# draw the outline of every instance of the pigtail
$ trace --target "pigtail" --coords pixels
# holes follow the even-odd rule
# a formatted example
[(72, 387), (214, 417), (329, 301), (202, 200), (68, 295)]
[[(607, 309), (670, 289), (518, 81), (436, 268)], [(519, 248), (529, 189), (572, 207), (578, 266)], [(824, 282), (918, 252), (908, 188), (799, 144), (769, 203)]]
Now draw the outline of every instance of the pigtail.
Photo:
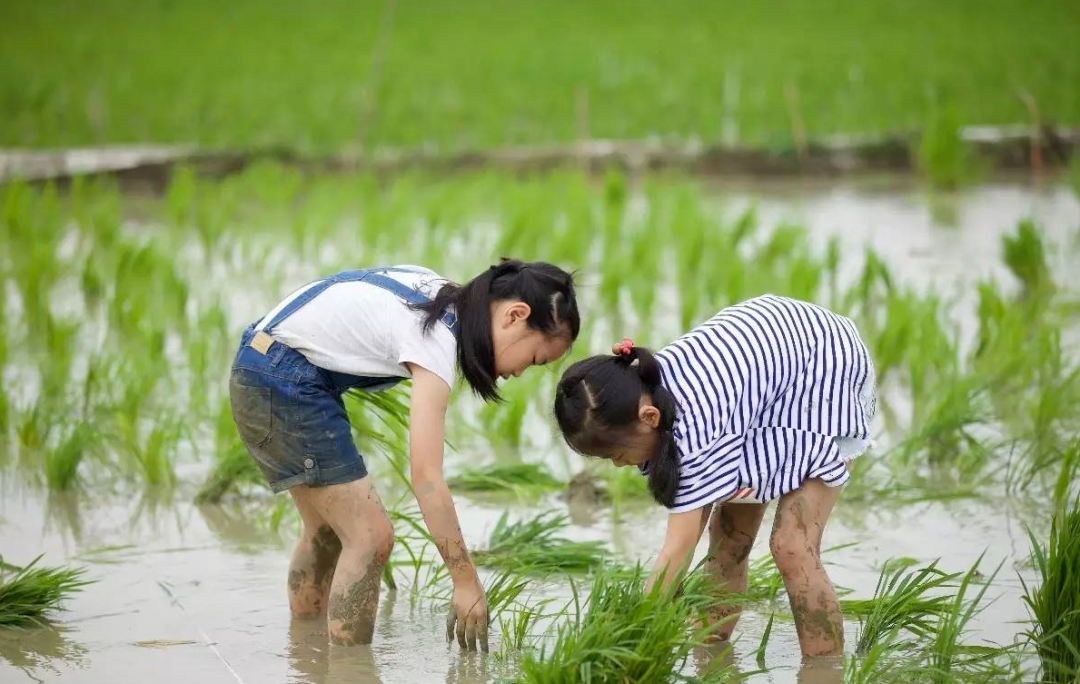
[(650, 460), (648, 472), (648, 484), (650, 492), (656, 501), (667, 508), (674, 507), (679, 479), (679, 459), (673, 431), (676, 414), (676, 406), (673, 396), (661, 383), (662, 375), (660, 365), (650, 350), (640, 347), (634, 347), (630, 354), (642, 383), (650, 393), (654, 404), (660, 412), (659, 441), (656, 455)]

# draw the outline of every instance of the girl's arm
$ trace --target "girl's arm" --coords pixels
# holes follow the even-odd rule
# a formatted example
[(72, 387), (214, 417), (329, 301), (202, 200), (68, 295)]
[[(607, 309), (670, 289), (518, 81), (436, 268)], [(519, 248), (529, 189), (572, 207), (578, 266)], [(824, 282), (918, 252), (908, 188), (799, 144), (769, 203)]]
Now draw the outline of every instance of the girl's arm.
[(487, 629), (488, 613), (483, 588), (468, 552), (460, 527), (455, 505), (443, 474), (444, 440), (444, 425), (450, 389), (440, 377), (419, 366), (408, 364), (413, 380), (410, 415), (410, 471), (413, 490), (428, 530), (445, 563), (454, 584), (453, 608), (448, 621), (448, 638), (454, 630), (460, 645), (475, 648), (479, 638), (482, 650), (487, 651)]
[(645, 586), (646, 593), (650, 590), (656, 581), (663, 575), (663, 586), (667, 586), (673, 582), (682, 570), (686, 570), (692, 562), (695, 549), (708, 521), (712, 508), (712, 503), (702, 508), (687, 512), (670, 514), (664, 544)]

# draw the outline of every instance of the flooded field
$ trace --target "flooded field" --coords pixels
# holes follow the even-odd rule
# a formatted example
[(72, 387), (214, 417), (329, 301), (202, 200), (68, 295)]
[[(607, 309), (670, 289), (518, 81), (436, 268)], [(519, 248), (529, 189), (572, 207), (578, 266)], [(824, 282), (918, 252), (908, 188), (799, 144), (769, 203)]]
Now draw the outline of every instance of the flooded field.
[[(939, 196), (894, 178), (837, 183), (706, 184), (680, 179), (586, 181), (570, 174), (522, 180), (483, 176), (441, 181), (409, 176), (387, 186), (371, 178), (304, 179), (270, 166), (215, 185), (181, 174), (163, 199), (123, 197), (110, 187), (83, 183), (63, 197), (21, 186), (2, 189), (6, 332), (0, 349), (5, 447), (0, 450), (0, 552), (6, 562), (83, 566), (94, 583), (69, 600), (54, 626), (0, 632), (0, 681), (327, 682), (490, 682), (515, 678), (521, 651), (542, 649), (570, 613), (574, 591), (563, 572), (534, 577), (494, 624), (491, 656), (472, 655), (444, 642), (447, 580), (405, 519), (419, 516), (403, 481), (403, 435), (391, 408), (358, 400), (350, 408), (381, 496), (396, 516), (395, 592), (383, 587), (373, 646), (330, 647), (324, 622), (290, 619), (284, 583), (297, 521), (285, 497), (270, 497), (247, 470), (227, 468), (237, 445), (225, 410), (224, 375), (240, 330), (292, 288), (325, 272), (381, 262), (422, 263), (459, 280), (501, 255), (541, 258), (579, 269), (585, 328), (571, 356), (577, 359), (626, 334), (655, 348), (724, 305), (767, 291), (813, 299), (854, 317), (863, 331), (883, 378), (875, 451), (860, 461), (824, 536), (825, 563), (845, 598), (871, 598), (885, 562), (903, 559), (917, 567), (939, 559), (946, 572), (965, 572), (982, 557), (977, 582), (991, 581), (963, 642), (1009, 647), (1029, 628), (1021, 578), (1034, 582), (1027, 529), (1044, 539), (1054, 502), (1075, 492), (1077, 393), (1080, 202), (1065, 184), (1006, 178)], [(483, 492), (453, 483), (466, 541), (484, 549), (502, 514), (523, 521), (554, 511), (570, 516), (563, 537), (602, 542), (614, 565), (650, 561), (662, 543), (665, 513), (643, 497), (641, 484), (568, 452), (553, 433), (548, 415), (557, 369), (535, 369), (507, 389), (508, 406), (484, 408), (463, 393), (452, 409), (447, 470), (451, 475), (524, 463), (541, 465), (557, 484), (543, 492), (524, 484)], [(732, 655), (700, 648), (682, 669), (690, 676), (721, 660), (726, 676), (778, 684), (853, 681), (853, 667), (802, 670), (794, 627), (781, 590), (778, 599), (752, 602), (739, 623)], [(565, 498), (566, 481), (585, 468), (610, 494), (598, 503)], [(513, 617), (535, 605), (544, 607), (519, 644), (511, 643)], [(861, 628), (852, 614), (845, 631), (851, 653)], [(1038, 666), (1032, 652), (1011, 657), (1029, 674)], [(751, 558), (768, 556), (768, 535), (762, 533)]]

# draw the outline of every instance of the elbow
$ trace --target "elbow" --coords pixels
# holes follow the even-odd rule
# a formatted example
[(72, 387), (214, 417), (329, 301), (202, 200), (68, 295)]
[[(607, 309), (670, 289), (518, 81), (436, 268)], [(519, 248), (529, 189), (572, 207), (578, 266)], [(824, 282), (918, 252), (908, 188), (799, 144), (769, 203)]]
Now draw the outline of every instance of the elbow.
[(435, 489), (440, 485), (444, 485), (445, 481), (441, 468), (435, 467), (428, 465), (414, 463), (410, 468), (410, 477), (414, 491), (418, 497)]

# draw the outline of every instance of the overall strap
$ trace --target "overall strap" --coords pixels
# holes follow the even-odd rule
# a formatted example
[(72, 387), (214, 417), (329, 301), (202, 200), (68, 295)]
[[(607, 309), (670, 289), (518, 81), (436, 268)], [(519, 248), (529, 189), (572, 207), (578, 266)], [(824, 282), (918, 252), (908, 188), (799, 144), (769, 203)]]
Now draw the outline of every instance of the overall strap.
[[(395, 294), (409, 304), (417, 304), (428, 303), (430, 299), (418, 291), (384, 274), (394, 272), (422, 273), (415, 269), (396, 267), (379, 267), (340, 272), (322, 280), (318, 281), (291, 301), (276, 314), (274, 318), (257, 329), (270, 333), (272, 329), (333, 284), (341, 282), (366, 282)], [(441, 315), (440, 320), (457, 337), (459, 327), (456, 316), (448, 310)]]

